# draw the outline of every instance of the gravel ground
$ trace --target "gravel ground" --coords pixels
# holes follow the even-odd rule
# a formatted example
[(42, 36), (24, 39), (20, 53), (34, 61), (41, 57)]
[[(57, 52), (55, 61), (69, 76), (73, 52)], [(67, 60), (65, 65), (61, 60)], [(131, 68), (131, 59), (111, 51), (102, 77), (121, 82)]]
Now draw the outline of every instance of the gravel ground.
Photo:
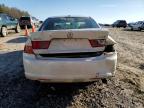
[(0, 38), (0, 108), (21, 108), (19, 107), (26, 108), (66, 108), (64, 107), (73, 108), (131, 108), (144, 108), (144, 32), (132, 31), (120, 29), (110, 29), (110, 35), (119, 43), (115, 46), (118, 52), (118, 62), (116, 74), (115, 78), (105, 79), (98, 79), (97, 81), (90, 83), (66, 84), (53, 84), (41, 83), (34, 81), (27, 80), (24, 76), (24, 72), (22, 60), (22, 52), (24, 43), (26, 40), (26, 38), (22, 36), (18, 36), (22, 34), (15, 34), (11, 33), (8, 37)]

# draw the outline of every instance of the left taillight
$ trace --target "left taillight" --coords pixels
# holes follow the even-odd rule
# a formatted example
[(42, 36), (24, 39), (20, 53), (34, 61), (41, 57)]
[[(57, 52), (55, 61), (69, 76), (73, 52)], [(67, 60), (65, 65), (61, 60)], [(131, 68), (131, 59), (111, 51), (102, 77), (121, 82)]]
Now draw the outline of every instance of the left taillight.
[(92, 47), (104, 47), (106, 42), (105, 39), (90, 39), (89, 41)]
[(50, 41), (32, 41), (32, 48), (35, 49), (48, 49), (50, 44)]
[(26, 45), (25, 45), (24, 49), (24, 53), (30, 54), (34, 54), (32, 46)]

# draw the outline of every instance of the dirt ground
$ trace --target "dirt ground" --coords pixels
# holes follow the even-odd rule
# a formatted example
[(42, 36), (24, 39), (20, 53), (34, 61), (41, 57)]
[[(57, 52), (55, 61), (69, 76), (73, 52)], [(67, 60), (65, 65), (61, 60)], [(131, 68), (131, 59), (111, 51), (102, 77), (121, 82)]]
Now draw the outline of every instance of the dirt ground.
[(117, 42), (116, 49), (118, 53), (118, 63), (115, 77), (107, 79), (98, 79), (97, 81), (90, 83), (68, 84), (51, 84), (41, 83), (34, 81), (27, 80), (24, 76), (24, 72), (22, 60), (22, 52), (24, 44), (27, 38), (23, 36), (21, 36), (23, 33), (18, 34), (10, 33), (9, 36), (5, 37), (4, 38), (0, 37), (0, 108), (21, 108), (19, 107), (26, 108), (66, 108), (64, 107), (71, 108), (144, 108), (144, 31), (138, 32), (140, 31), (131, 31), (124, 29), (109, 28), (110, 34)]

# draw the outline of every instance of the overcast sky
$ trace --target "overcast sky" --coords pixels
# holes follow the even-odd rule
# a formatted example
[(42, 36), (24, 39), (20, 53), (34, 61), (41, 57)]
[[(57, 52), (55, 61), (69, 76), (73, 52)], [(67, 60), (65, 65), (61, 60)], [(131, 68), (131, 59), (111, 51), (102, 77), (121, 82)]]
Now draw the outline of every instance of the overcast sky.
[(0, 4), (5, 4), (6, 6), (15, 7), (19, 8), (20, 9), (28, 11), (30, 14), (40, 19), (41, 20), (45, 20), (47, 17), (52, 16), (71, 15), (90, 16), (94, 18), (98, 23), (112, 23), (116, 20), (120, 19), (124, 19), (128, 22), (134, 22), (140, 20), (144, 20), (144, 0), (0, 0)]

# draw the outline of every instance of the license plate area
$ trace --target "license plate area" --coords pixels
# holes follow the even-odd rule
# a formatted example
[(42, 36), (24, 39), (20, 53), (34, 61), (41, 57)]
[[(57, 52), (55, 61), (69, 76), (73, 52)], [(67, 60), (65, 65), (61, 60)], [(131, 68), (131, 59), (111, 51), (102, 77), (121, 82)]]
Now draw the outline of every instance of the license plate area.
[(88, 43), (88, 39), (52, 39), (51, 42), (49, 49), (58, 49), (59, 51), (59, 49), (63, 50), (72, 49), (90, 48), (90, 44)]

